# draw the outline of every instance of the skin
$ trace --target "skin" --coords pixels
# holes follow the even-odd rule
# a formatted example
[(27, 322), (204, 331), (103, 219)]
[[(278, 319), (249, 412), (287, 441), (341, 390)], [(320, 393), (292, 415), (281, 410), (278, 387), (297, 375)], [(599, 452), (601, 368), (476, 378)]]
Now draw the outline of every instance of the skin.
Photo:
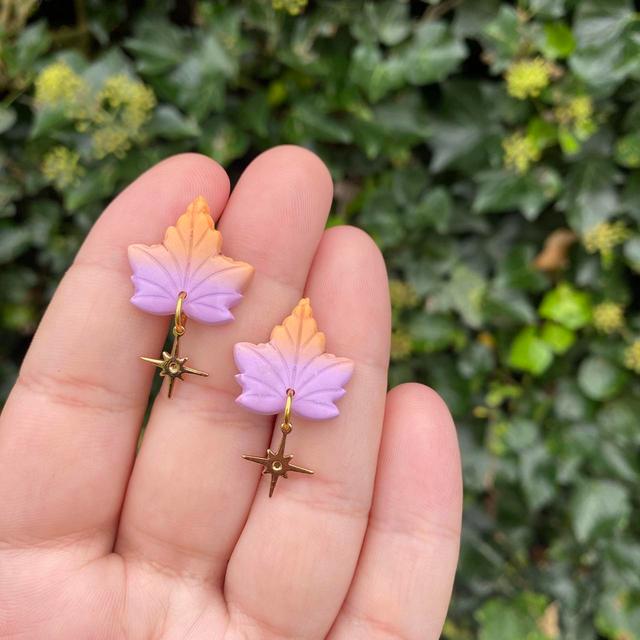
[[(445, 404), (434, 391), (420, 384), (403, 384), (386, 394), (390, 320), (386, 271), (380, 251), (364, 232), (350, 227), (324, 228), (332, 197), (332, 183), (325, 165), (309, 151), (289, 146), (268, 150), (250, 164), (229, 198), (229, 180), (221, 166), (203, 156), (185, 153), (159, 163), (122, 192), (102, 214), (60, 285), (40, 325), (0, 421), (0, 639), (205, 639), (438, 639), (449, 602), (458, 554), (462, 505), (460, 460), (454, 425)], [(192, 366), (209, 371), (209, 378), (190, 377), (176, 385), (171, 401), (164, 390), (156, 400), (139, 455), (134, 452), (155, 368), (136, 358), (159, 353), (169, 322), (134, 309), (126, 249), (131, 242), (155, 243), (197, 194), (207, 198), (224, 239), (223, 253), (254, 265), (256, 274), (229, 325), (209, 327), (190, 322), (180, 348)], [(279, 434), (273, 417), (252, 414), (233, 402), (238, 393), (231, 347), (238, 341), (261, 342), (304, 295), (310, 297), (318, 324), (326, 334), (329, 351), (355, 360), (355, 372), (335, 420), (311, 423), (297, 418), (288, 445), (296, 463), (315, 469), (313, 478), (294, 474), (279, 483), (272, 499), (257, 466), (242, 460), (241, 453), (261, 454)]]

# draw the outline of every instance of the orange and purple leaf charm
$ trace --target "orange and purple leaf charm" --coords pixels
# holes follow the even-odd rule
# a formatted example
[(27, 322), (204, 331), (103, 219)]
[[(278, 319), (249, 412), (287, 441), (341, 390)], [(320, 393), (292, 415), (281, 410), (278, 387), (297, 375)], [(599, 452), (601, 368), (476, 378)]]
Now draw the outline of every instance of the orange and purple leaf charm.
[(191, 203), (175, 225), (167, 229), (163, 243), (152, 245), (136, 244), (130, 245), (128, 251), (129, 261), (133, 272), (132, 279), (135, 289), (131, 302), (141, 310), (157, 315), (174, 315), (178, 297), (183, 296), (183, 310), (186, 316), (205, 324), (211, 325), (226, 322), (234, 319), (230, 309), (242, 299), (242, 292), (252, 277), (253, 269), (248, 263), (233, 260), (221, 254), (222, 236), (215, 228), (207, 202), (200, 196)]
[(305, 298), (301, 300), (284, 322), (273, 329), (269, 342), (257, 345), (245, 342), (237, 343), (234, 348), (234, 357), (240, 373), (235, 376), (243, 391), (236, 401), (247, 409), (264, 414), (277, 414), (285, 409), (288, 392), (293, 391), (291, 411), (299, 416), (316, 420), (335, 418), (340, 413), (335, 403), (345, 394), (344, 386), (352, 376), (354, 364), (350, 359), (325, 353), (325, 335), (318, 330), (309, 301)]

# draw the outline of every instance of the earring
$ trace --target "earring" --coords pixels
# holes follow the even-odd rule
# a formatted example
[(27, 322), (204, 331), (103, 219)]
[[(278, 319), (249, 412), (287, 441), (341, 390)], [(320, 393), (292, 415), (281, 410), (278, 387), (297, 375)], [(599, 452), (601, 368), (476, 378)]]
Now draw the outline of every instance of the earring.
[(293, 427), (291, 420), (292, 414), (315, 420), (335, 418), (340, 413), (335, 402), (345, 394), (344, 386), (352, 376), (354, 363), (349, 359), (325, 353), (325, 335), (318, 331), (308, 298), (300, 300), (290, 316), (272, 330), (269, 342), (257, 345), (245, 342), (236, 344), (234, 348), (234, 358), (240, 373), (235, 376), (242, 388), (242, 393), (235, 401), (251, 411), (264, 414), (277, 414), (283, 411), (284, 417), (280, 427), (282, 435), (277, 452), (267, 448), (266, 457), (245, 455), (244, 459), (263, 465), (262, 475), (271, 475), (269, 497), (273, 494), (277, 482), (280, 477), (286, 478), (289, 471), (312, 474), (311, 470), (291, 463), (293, 455), (285, 453), (286, 440)]
[(186, 212), (180, 216), (175, 226), (170, 226), (166, 231), (163, 243), (154, 245), (134, 244), (128, 247), (128, 256), (133, 273), (131, 277), (135, 290), (131, 302), (140, 309), (155, 315), (173, 315), (173, 344), (170, 352), (164, 351), (161, 359), (145, 357), (140, 358), (160, 368), (160, 376), (169, 378), (168, 398), (172, 396), (175, 379), (183, 380), (183, 374), (207, 376), (205, 372), (186, 366), (187, 357), (180, 357), (179, 342), (185, 331), (187, 316), (205, 324), (212, 325), (234, 320), (230, 309), (242, 299), (242, 290), (247, 286), (254, 269), (247, 263), (233, 260), (221, 254), (222, 236), (215, 228), (206, 199), (199, 195), (187, 208)]

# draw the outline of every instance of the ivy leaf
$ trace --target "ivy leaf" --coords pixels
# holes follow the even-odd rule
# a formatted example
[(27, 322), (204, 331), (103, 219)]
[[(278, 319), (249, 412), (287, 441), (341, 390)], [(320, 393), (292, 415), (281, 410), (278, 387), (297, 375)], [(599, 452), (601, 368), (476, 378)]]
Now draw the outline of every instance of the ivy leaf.
[(386, 0), (382, 2), (366, 2), (360, 20), (351, 23), (351, 31), (356, 39), (362, 41), (378, 41), (388, 46), (393, 46), (398, 44), (410, 34), (412, 25), (409, 19), (407, 3), (392, 0)]
[(625, 527), (631, 512), (631, 506), (628, 492), (623, 486), (616, 482), (608, 480), (586, 480), (579, 484), (570, 504), (570, 511), (573, 531), (578, 541), (584, 543), (594, 540), (598, 536), (609, 535), (615, 530), (619, 530)]
[(451, 167), (462, 167), (472, 173), (475, 168), (488, 164), (492, 143), (501, 155), (501, 128), (495, 123), (495, 107), (497, 97), (492, 90), (471, 82), (456, 81), (445, 84), (443, 88), (444, 96), (441, 110), (432, 117), (432, 133), (430, 144), (433, 153), (430, 168), (434, 174)]
[(555, 354), (563, 354), (574, 344), (576, 337), (574, 331), (556, 323), (548, 322), (543, 325), (541, 333), (541, 337), (551, 348)]
[(3, 133), (11, 128), (16, 121), (17, 115), (14, 109), (0, 105), (0, 133)]
[(134, 37), (125, 40), (125, 46), (128, 51), (135, 55), (135, 62), (136, 68), (140, 73), (148, 75), (156, 75), (164, 73), (180, 64), (184, 56), (183, 48), (184, 36), (180, 31), (164, 20), (157, 19), (142, 21)]
[(617, 141), (615, 149), (615, 158), (617, 163), (623, 167), (632, 168), (636, 168), (640, 167), (640, 134), (633, 132), (622, 137)]
[(483, 2), (465, 3), (461, 3), (458, 7), (455, 13), (453, 23), (453, 29), (456, 36), (464, 38), (476, 37), (483, 32), (487, 25), (493, 20), (500, 9), (500, 0), (484, 0)]
[(537, 335), (536, 327), (526, 327), (520, 331), (512, 343), (509, 351), (508, 362), (511, 367), (528, 372), (536, 376), (541, 375), (551, 364), (553, 360), (553, 351), (549, 344)]
[(543, 595), (525, 591), (515, 596), (509, 600), (505, 598), (494, 598), (487, 600), (477, 612), (475, 616), (480, 625), (479, 640), (513, 640), (517, 639), (536, 640), (550, 640), (552, 639), (540, 630), (539, 621), (543, 615), (548, 603), (547, 598)]
[(448, 191), (442, 187), (438, 187), (428, 191), (411, 213), (411, 221), (419, 228), (433, 228), (440, 233), (444, 233), (448, 230), (452, 215), (453, 203)]
[(502, 71), (508, 64), (512, 58), (516, 57), (521, 43), (520, 22), (516, 9), (511, 6), (502, 5), (498, 13), (494, 19), (485, 26), (484, 31), (484, 35), (488, 45), (494, 52), (492, 67), (494, 71)]
[(196, 137), (201, 134), (201, 130), (196, 120), (181, 113), (177, 108), (172, 105), (162, 104), (154, 112), (152, 120), (146, 126), (146, 133), (172, 140)]
[(450, 280), (445, 286), (439, 297), (435, 297), (430, 301), (436, 310), (443, 310), (454, 309), (459, 313), (466, 324), (472, 327), (478, 327), (482, 324), (484, 299), (487, 287), (487, 282), (481, 275), (463, 264), (455, 267)]
[(640, 274), (640, 237), (634, 237), (625, 243), (624, 248), (624, 255), (631, 268)]
[(404, 94), (398, 96), (391, 101), (387, 101), (378, 105), (373, 109), (374, 119), (374, 126), (377, 134), (389, 138), (392, 144), (408, 144), (412, 146), (417, 143), (425, 140), (429, 135), (430, 129), (423, 103), (415, 94)]
[(399, 88), (404, 83), (404, 67), (400, 59), (396, 58), (384, 59), (379, 47), (375, 44), (369, 43), (364, 43), (355, 47), (352, 53), (349, 74), (353, 82), (364, 90), (371, 101), (376, 102), (393, 90)]
[(488, 291), (485, 303), (485, 315), (494, 319), (495, 323), (500, 326), (507, 326), (517, 323), (518, 325), (535, 323), (537, 317), (535, 309), (526, 295), (521, 291), (508, 287), (500, 286), (496, 284)]
[[(505, 442), (513, 451), (524, 452), (530, 449), (538, 439), (540, 429), (536, 422), (523, 418), (515, 418), (510, 424), (507, 432), (505, 436)], [(518, 396), (522, 392), (518, 387)]]
[(102, 87), (103, 83), (110, 77), (123, 73), (128, 74), (132, 72), (133, 66), (127, 56), (119, 49), (114, 48), (107, 51), (86, 67), (82, 74), (84, 80), (97, 90)]
[(621, 586), (614, 591), (605, 593), (600, 603), (596, 614), (595, 625), (602, 637), (634, 640), (639, 637), (637, 631), (640, 627), (640, 598), (637, 593)]
[(74, 212), (78, 210), (86, 205), (97, 201), (108, 196), (113, 191), (115, 180), (115, 174), (114, 167), (109, 165), (103, 165), (100, 171), (91, 171), (77, 180), (64, 192), (64, 206), (67, 211)]
[(598, 401), (606, 400), (611, 398), (621, 391), (627, 381), (628, 377), (627, 373), (622, 369), (603, 357), (597, 356), (593, 356), (584, 360), (581, 364), (578, 370), (578, 384), (587, 397)]
[(620, 207), (619, 198), (615, 188), (617, 176), (613, 164), (606, 159), (588, 159), (573, 166), (570, 170), (565, 182), (564, 194), (560, 204), (567, 212), (567, 217), (573, 229), (580, 234), (612, 216)]
[(410, 84), (421, 85), (442, 80), (450, 74), (466, 56), (467, 50), (462, 41), (456, 39), (445, 24), (440, 22), (427, 22), (420, 25), (416, 31), (413, 40), (401, 54), (405, 70), (405, 76)]
[(634, 18), (633, 4), (626, 0), (587, 0), (577, 4), (574, 21), (573, 30), (578, 46), (577, 51), (570, 57), (570, 66), (577, 75), (597, 90), (605, 94), (609, 93), (635, 71), (640, 57), (640, 47), (628, 28)]
[(537, 16), (545, 18), (557, 18), (562, 16), (566, 10), (566, 4), (565, 0), (528, 0), (527, 4), (530, 11)]
[(2, 226), (0, 236), (0, 264), (5, 264), (10, 262), (27, 250), (31, 242), (32, 236), (30, 229), (22, 227), (12, 227)]
[(422, 313), (414, 317), (409, 326), (411, 335), (414, 339), (416, 348), (421, 351), (428, 353), (445, 349), (451, 347), (458, 348), (462, 346), (466, 339), (465, 333), (454, 320), (452, 316), (441, 314), (428, 314)]
[(599, 95), (605, 96), (610, 94), (636, 70), (640, 59), (640, 45), (634, 40), (627, 40), (623, 38), (577, 51), (569, 59), (569, 66), (576, 76), (587, 84)]
[(40, 138), (64, 128), (69, 122), (69, 118), (64, 107), (57, 106), (46, 106), (37, 110), (33, 122), (30, 133), (32, 139)]
[(37, 59), (48, 50), (51, 45), (51, 35), (44, 20), (40, 20), (30, 25), (23, 29), (17, 39), (15, 51), (15, 57), (11, 62), (16, 67), (12, 70), (16, 75), (20, 73), (30, 74), (33, 70), (33, 66)]
[(505, 170), (496, 170), (484, 172), (478, 175), (478, 190), (473, 205), (473, 210), (479, 213), (502, 212), (517, 209), (529, 220), (535, 220), (542, 210), (557, 194), (561, 186), (561, 181), (559, 176), (554, 170), (540, 168), (526, 175), (521, 175)]
[(545, 295), (539, 308), (541, 317), (551, 320), (571, 330), (580, 329), (590, 322), (592, 306), (589, 294), (578, 290), (568, 283), (562, 283)]
[(199, 137), (199, 143), (198, 147), (201, 152), (212, 157), (221, 164), (225, 165), (239, 157), (246, 151), (250, 143), (249, 135), (242, 130), (218, 119), (212, 119)]
[(559, 22), (546, 23), (543, 28), (544, 36), (541, 45), (542, 50), (545, 56), (552, 59), (562, 59), (567, 57), (574, 51), (576, 44), (575, 39), (571, 30), (565, 23)]
[(633, 18), (633, 12), (632, 3), (626, 0), (583, 0), (577, 4), (573, 27), (574, 34), (580, 46), (584, 47), (606, 43), (618, 38)]
[(326, 113), (315, 101), (305, 101), (297, 104), (292, 111), (290, 118), (291, 127), (303, 141), (305, 137), (310, 136), (316, 139), (328, 142), (347, 144), (351, 142), (353, 138), (353, 134), (350, 128), (344, 123)]
[(556, 463), (547, 448), (541, 444), (533, 444), (520, 454), (519, 476), (528, 506), (531, 511), (537, 511), (553, 500), (555, 492), (555, 482), (554, 471)]

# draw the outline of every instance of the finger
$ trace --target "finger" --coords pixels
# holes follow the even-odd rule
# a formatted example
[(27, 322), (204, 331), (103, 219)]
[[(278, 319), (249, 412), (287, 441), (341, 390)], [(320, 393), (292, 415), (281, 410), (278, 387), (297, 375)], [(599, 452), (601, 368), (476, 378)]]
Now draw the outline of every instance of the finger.
[(116, 549), (130, 559), (137, 559), (221, 584), (228, 559), (246, 518), (258, 480), (240, 454), (265, 447), (272, 433), (273, 417), (254, 415), (234, 403), (240, 390), (234, 378), (233, 345), (240, 340), (265, 341), (271, 329), (300, 299), (310, 265), (325, 224), (332, 197), (332, 184), (327, 169), (315, 155), (299, 147), (277, 147), (261, 155), (246, 169), (233, 193), (218, 225), (223, 235), (223, 251), (229, 256), (252, 264), (256, 272), (241, 304), (234, 308), (235, 321), (227, 326), (207, 327), (193, 323), (187, 326), (183, 350), (195, 367), (209, 371), (209, 378), (193, 378), (177, 387), (169, 401), (164, 393), (156, 401), (130, 483)]
[(94, 541), (96, 554), (110, 552), (143, 414), (146, 408), (152, 371), (137, 358), (140, 353), (156, 352), (166, 336), (167, 321), (136, 310), (129, 302), (132, 292), (126, 247), (132, 242), (155, 242), (195, 196), (204, 194), (216, 214), (221, 211), (228, 197), (229, 184), (226, 174), (215, 162), (197, 154), (186, 154), (166, 160), (145, 173), (113, 201), (98, 220), (57, 291), (34, 338), (0, 423), (0, 529), (4, 541), (30, 545), (50, 539), (84, 539)]
[(447, 611), (458, 557), (461, 524), (462, 484), (459, 452), (455, 429), (449, 411), (439, 396), (429, 388), (416, 384), (406, 384), (392, 390), (388, 396), (382, 442), (372, 510), (362, 552), (351, 589), (329, 637), (333, 640), (351, 640), (394, 637), (425, 640), (439, 638)]
[[(340, 416), (332, 420), (313, 422), (296, 418), (287, 443), (294, 456), (293, 462), (316, 471), (313, 477), (293, 473), (278, 483), (273, 498), (268, 499), (268, 483), (265, 479), (259, 488), (249, 518), (229, 564), (225, 585), (225, 593), (233, 627), (258, 626), (282, 637), (319, 638), (325, 636), (340, 608), (352, 578), (366, 527), (370, 505), (384, 409), (389, 351), (390, 314), (386, 271), (379, 251), (367, 235), (352, 227), (338, 227), (326, 232), (312, 267), (305, 292), (310, 298), (319, 327), (326, 335), (328, 351), (354, 360), (355, 368), (345, 396), (339, 401)], [(256, 465), (250, 465), (254, 474), (259, 475)], [(277, 449), (278, 429), (273, 442)]]

